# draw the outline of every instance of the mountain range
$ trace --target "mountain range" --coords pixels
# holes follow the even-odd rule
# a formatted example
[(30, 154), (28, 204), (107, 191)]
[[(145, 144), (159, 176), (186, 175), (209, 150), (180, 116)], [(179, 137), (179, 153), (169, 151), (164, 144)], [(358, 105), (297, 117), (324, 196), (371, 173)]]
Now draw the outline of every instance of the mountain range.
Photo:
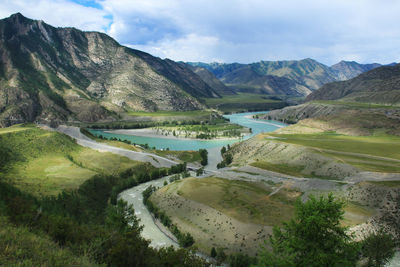
[[(45, 123), (69, 121), (79, 121), (90, 122), (129, 119), (129, 111), (173, 111), (200, 110), (206, 108), (205, 98), (218, 98), (243, 92), (260, 94), (302, 97), (311, 94), (308, 100), (319, 94), (318, 98), (328, 99), (332, 97), (331, 89), (346, 86), (351, 89), (343, 89), (337, 96), (348, 96), (353, 99), (367, 97), (353, 92), (362, 87), (364, 77), (356, 87), (346, 81), (341, 84), (328, 84), (331, 82), (348, 79), (381, 66), (380, 64), (362, 64), (344, 61), (329, 67), (312, 59), (285, 61), (262, 61), (250, 64), (199, 63), (184, 63), (156, 57), (144, 52), (123, 46), (106, 34), (97, 32), (86, 32), (73, 28), (56, 28), (41, 21), (28, 19), (19, 12), (7, 18), (0, 20), (0, 126), (6, 126), (17, 123), (28, 122), (38, 122)], [(381, 98), (397, 101), (389, 92)], [(320, 93), (310, 94), (322, 86)], [(388, 88), (397, 81), (387, 82)]]
[(307, 58), (302, 60), (280, 61), (264, 61), (248, 64), (230, 63), (232, 64), (218, 63), (189, 62), (186, 64), (206, 69), (211, 72), (222, 82), (228, 87), (232, 88), (236, 92), (244, 92), (277, 95), (300, 96), (305, 96), (316, 90), (325, 84), (332, 82), (350, 79), (362, 73), (383, 65), (377, 63), (369, 64), (362, 64), (352, 61), (342, 61), (329, 67), (312, 59)]
[(199, 98), (206, 98), (220, 97), (221, 92), (212, 88), (206, 83), (187, 66), (167, 59), (163, 60), (143, 52), (122, 46), (105, 34), (97, 32), (85, 32), (72, 28), (55, 28), (41, 21), (29, 19), (18, 13), (0, 21), (0, 122), (2, 126), (29, 121), (49, 122), (54, 121), (92, 121), (116, 119), (128, 111), (185, 110), (205, 109)]

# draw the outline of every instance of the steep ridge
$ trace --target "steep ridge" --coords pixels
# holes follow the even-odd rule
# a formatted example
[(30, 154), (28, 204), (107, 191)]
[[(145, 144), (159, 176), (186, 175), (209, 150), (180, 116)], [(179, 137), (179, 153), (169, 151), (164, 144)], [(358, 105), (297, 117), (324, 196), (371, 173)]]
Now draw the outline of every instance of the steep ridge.
[(41, 21), (37, 21), (26, 18), (18, 13), (0, 21), (0, 125), (4, 126), (29, 121), (38, 121), (46, 123), (70, 120), (86, 121), (111, 120), (130, 110), (148, 111), (163, 110), (193, 110), (205, 108), (199, 101), (195, 97), (220, 97), (217, 93), (198, 76), (183, 65), (169, 60), (163, 60), (142, 52), (122, 46), (106, 34), (95, 32), (85, 32), (72, 28), (55, 28)]

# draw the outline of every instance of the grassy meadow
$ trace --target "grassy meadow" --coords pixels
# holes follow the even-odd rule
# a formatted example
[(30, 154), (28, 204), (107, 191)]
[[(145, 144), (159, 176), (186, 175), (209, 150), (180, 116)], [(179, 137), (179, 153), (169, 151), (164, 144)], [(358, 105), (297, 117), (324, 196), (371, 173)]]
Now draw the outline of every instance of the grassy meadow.
[[(352, 165), (362, 170), (380, 172), (400, 172), (400, 137), (389, 135), (365, 136), (354, 136), (338, 134), (331, 132), (322, 132), (324, 133), (306, 134), (285, 134), (269, 133), (266, 139), (271, 136), (275, 138), (274, 141), (298, 145), (312, 149), (314, 152), (330, 158), (336, 161)], [(285, 173), (297, 176), (298, 170), (294, 170), (289, 167), (279, 166), (265, 166), (266, 169), (271, 168), (271, 170), (276, 169), (282, 169)], [(257, 167), (262, 167), (260, 162)]]
[(223, 96), (222, 98), (208, 98), (204, 99), (207, 105), (211, 107), (222, 111), (223, 112), (243, 112), (251, 110), (266, 110), (273, 109), (282, 108), (287, 105), (284, 101), (280, 100), (271, 99), (259, 94), (245, 93), (239, 93), (236, 95)]
[(235, 180), (231, 180), (214, 177), (200, 179), (190, 178), (182, 181), (177, 194), (183, 197), (203, 204), (213, 208), (227, 215), (245, 223), (252, 223), (264, 225), (276, 225), (292, 217), (294, 210), (293, 206), (295, 201), (301, 194), (300, 192), (282, 189), (276, 194), (269, 196), (272, 191), (271, 187), (264, 184)]
[(34, 126), (24, 126), (14, 126), (9, 128), (5, 128), (0, 131), (0, 146), (3, 152), (4, 161), (2, 162), (1, 175), (6, 181), (10, 182), (20, 189), (37, 196), (55, 195), (65, 189), (68, 190), (75, 189), (85, 181), (97, 174), (113, 175), (142, 163), (133, 161), (127, 158), (107, 152), (104, 153), (79, 146), (72, 138), (57, 132), (43, 130)]

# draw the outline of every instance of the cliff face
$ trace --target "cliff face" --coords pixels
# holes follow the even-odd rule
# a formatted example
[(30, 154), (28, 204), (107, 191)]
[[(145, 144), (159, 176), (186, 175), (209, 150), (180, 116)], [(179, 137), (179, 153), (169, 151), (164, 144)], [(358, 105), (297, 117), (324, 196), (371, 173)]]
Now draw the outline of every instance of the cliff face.
[(41, 21), (30, 20), (18, 13), (0, 21), (0, 126), (6, 126), (11, 124), (37, 120), (42, 122), (71, 120), (88, 121), (109, 120), (124, 112), (131, 110), (153, 111), (158, 110), (192, 110), (205, 108), (196, 97), (219, 97), (217, 93), (198, 76), (188, 68), (170, 60), (163, 60), (142, 52), (124, 47), (108, 36), (97, 32), (83, 32), (73, 28), (55, 28)]

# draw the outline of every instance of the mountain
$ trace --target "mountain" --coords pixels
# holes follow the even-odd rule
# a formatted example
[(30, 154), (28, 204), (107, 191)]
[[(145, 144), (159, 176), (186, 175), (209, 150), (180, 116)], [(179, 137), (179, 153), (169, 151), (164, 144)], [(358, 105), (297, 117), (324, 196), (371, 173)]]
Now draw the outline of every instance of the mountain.
[(122, 46), (105, 34), (97, 32), (85, 32), (72, 28), (55, 28), (43, 22), (29, 19), (18, 13), (0, 21), (0, 125), (5, 126), (16, 123), (37, 121), (41, 122), (62, 121), (85, 121), (112, 120), (130, 110), (152, 111), (159, 110), (193, 110), (205, 108), (197, 97), (219, 97), (218, 93), (187, 67), (174, 61), (157, 58), (143, 52)]
[(377, 63), (367, 64), (360, 64), (354, 61), (340, 61), (340, 62), (336, 64), (331, 66), (331, 70), (335, 71), (339, 80), (347, 80), (355, 77), (362, 73), (373, 69), (382, 66), (382, 65)]
[(342, 61), (330, 67), (316, 61), (308, 58), (309, 59), (284, 61), (264, 61), (248, 64), (231, 63), (233, 64), (191, 62), (187, 63), (193, 66), (205, 68), (211, 72), (226, 85), (238, 92), (247, 92), (276, 95), (305, 96), (316, 90), (326, 83), (349, 79), (354, 77), (364, 72), (380, 66), (380, 64), (361, 64), (354, 62), (350, 62)]
[(195, 73), (207, 84), (212, 88), (220, 95), (232, 95), (236, 94), (233, 89), (229, 88), (218, 79), (217, 79), (215, 75), (205, 68), (201, 67), (192, 66), (188, 64), (182, 63), (183, 64), (188, 67)]
[(359, 102), (381, 104), (400, 105), (400, 64), (392, 66), (383, 66), (361, 74), (355, 78), (345, 81), (330, 83), (323, 86), (318, 90), (307, 96), (306, 101), (321, 100), (340, 100), (350, 102)]

